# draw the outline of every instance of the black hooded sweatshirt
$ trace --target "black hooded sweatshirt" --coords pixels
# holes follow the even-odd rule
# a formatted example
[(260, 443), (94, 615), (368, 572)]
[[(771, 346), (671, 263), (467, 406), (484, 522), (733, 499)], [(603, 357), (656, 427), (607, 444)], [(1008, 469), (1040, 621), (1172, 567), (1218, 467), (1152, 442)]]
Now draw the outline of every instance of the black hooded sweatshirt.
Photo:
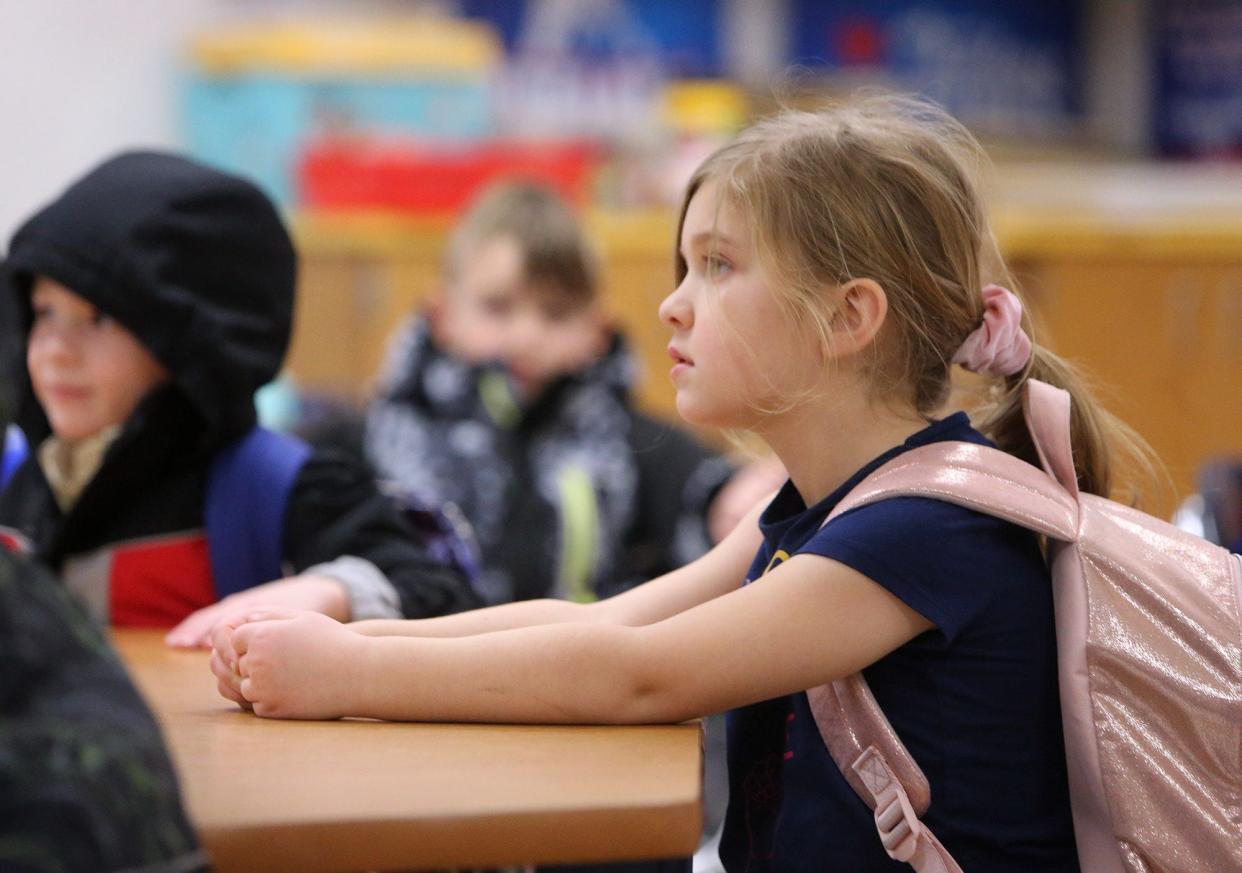
[[(202, 534), (205, 484), (215, 453), (256, 426), (253, 392), (278, 374), (290, 339), (296, 271), (296, 252), (271, 202), (251, 183), (170, 154), (135, 152), (118, 155), (95, 168), (22, 226), (12, 239), (2, 279), (23, 343), (33, 321), (29, 294), (36, 275), (61, 283), (127, 328), (170, 373), (170, 379), (143, 398), (108, 448), (99, 469), (67, 513), (61, 513), (37, 458), (37, 448), (51, 430), (34, 394), (22, 355), (11, 355), (18, 395), (17, 421), (33, 451), (0, 495), (0, 525), (16, 529), (30, 541), (32, 550), (55, 569), (87, 573), (119, 545)], [(463, 576), (432, 557), (387, 497), (380, 495), (370, 471), (347, 455), (319, 449), (302, 467), (290, 494), (284, 517), (284, 564), (292, 574), (346, 556), (360, 558), (377, 568), (399, 597), (401, 613), (409, 617), (438, 615), (473, 606), (478, 602)], [(177, 600), (177, 570), (155, 564), (145, 572), (152, 599)], [(163, 605), (154, 620), (137, 623), (172, 624), (178, 619)], [(96, 590), (87, 600), (107, 603)]]

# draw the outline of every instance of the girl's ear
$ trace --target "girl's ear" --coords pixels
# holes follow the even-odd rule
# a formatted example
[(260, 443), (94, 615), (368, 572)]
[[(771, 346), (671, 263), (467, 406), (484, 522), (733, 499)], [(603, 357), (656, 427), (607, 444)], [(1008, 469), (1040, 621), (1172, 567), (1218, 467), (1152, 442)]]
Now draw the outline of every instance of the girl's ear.
[(833, 351), (836, 357), (849, 357), (869, 347), (883, 326), (888, 312), (887, 296), (880, 283), (868, 278), (851, 279), (838, 288), (838, 304), (832, 318), (833, 342)]

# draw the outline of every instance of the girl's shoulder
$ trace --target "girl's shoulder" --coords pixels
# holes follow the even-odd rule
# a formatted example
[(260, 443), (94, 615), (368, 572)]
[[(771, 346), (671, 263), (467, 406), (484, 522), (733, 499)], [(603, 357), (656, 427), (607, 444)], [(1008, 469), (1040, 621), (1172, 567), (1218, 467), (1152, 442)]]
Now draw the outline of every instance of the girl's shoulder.
[(1034, 534), (992, 516), (929, 497), (893, 497), (848, 510), (825, 524), (831, 512), (855, 487), (883, 465), (913, 448), (945, 441), (964, 441), (988, 446), (990, 442), (973, 427), (965, 413), (958, 413), (932, 423), (861, 468), (832, 494), (807, 508), (789, 482), (764, 513), (761, 522), (769, 552), (819, 555), (843, 563), (882, 586), (939, 627), (949, 637), (999, 601), (1022, 603), (1046, 591), (1048, 575)]
[(1049, 576), (1035, 535), (1023, 528), (973, 510), (926, 497), (897, 497), (847, 511), (814, 534), (798, 552), (821, 555), (849, 566), (888, 590), (936, 625), (949, 642), (981, 614), (992, 614), (999, 604), (1020, 610), (1042, 604), (1049, 590)]

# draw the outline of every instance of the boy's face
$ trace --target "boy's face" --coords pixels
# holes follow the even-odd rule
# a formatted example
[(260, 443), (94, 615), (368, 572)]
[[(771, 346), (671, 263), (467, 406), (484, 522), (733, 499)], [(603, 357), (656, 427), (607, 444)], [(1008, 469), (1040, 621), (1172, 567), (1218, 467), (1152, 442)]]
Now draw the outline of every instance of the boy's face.
[(582, 304), (559, 297), (554, 290), (536, 287), (526, 278), (522, 250), (513, 238), (501, 237), (488, 240), (462, 259), (455, 284), (442, 295), (433, 324), (437, 341), (452, 354), (472, 363), (501, 360), (517, 382), (523, 396), (531, 397), (558, 376), (577, 370), (597, 359), (605, 351), (606, 332), (600, 311), (594, 303)]
[(57, 436), (71, 442), (91, 437), (107, 427), (123, 423), (151, 389), (168, 378), (167, 371), (128, 330), (64, 286), (46, 277), (37, 277), (32, 290), (33, 321), (28, 344), (27, 365), (36, 396)]

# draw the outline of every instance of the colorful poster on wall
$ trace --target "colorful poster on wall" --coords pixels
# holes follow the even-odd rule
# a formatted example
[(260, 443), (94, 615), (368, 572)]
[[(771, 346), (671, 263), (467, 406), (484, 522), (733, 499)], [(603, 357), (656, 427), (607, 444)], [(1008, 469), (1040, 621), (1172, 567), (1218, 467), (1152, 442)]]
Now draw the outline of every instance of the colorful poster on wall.
[(1162, 0), (1157, 4), (1155, 18), (1156, 94), (1154, 118), (1157, 148), (1163, 155), (1199, 158), (1242, 158), (1242, 4), (1236, 0)]
[(998, 3), (993, 0), (838, 0), (829, 4), (812, 0), (793, 0), (793, 62), (848, 86), (873, 82), (921, 93), (938, 101), (969, 124), (1002, 135), (1054, 138), (1076, 126), (1081, 112), (1081, 4), (1076, 0), (1044, 0), (1038, 3)]
[[(535, 22), (570, 17), (578, 21), (573, 42), (563, 48), (577, 57), (611, 61), (618, 50), (634, 43), (633, 35), (621, 31), (633, 30), (659, 58), (664, 72), (671, 77), (708, 77), (720, 75), (722, 68), (719, 17), (722, 13), (721, 0), (571, 0), (462, 0), (461, 11), (465, 16), (488, 20), (498, 28), (510, 52), (517, 52), (538, 37), (528, 31)], [(598, 28), (591, 26), (593, 21), (604, 25)]]

